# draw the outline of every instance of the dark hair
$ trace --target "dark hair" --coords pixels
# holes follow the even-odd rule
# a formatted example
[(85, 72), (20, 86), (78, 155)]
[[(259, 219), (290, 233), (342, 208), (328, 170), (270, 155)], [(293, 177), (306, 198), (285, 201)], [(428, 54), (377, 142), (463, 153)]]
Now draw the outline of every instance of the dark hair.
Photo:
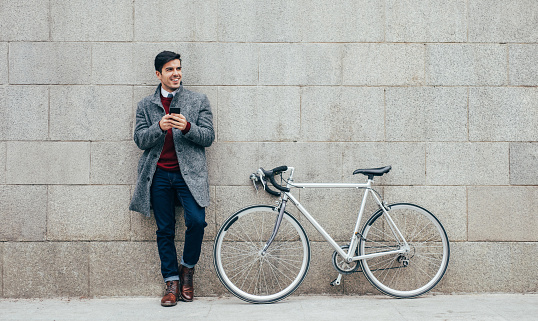
[(162, 73), (162, 69), (164, 65), (170, 61), (178, 59), (181, 61), (180, 54), (174, 53), (176, 52), (166, 51), (161, 51), (155, 58), (155, 63), (154, 61), (155, 66), (155, 70), (158, 71)]

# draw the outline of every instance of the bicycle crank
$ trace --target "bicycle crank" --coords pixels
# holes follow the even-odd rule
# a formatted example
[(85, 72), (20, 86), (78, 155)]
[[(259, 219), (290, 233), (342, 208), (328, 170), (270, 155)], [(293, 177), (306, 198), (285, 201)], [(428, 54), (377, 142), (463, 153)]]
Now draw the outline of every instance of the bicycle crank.
[[(341, 274), (350, 274), (356, 272), (360, 267), (359, 261), (346, 262), (346, 260), (339, 255), (338, 252), (334, 251), (332, 257), (332, 263), (334, 268)], [(349, 249), (349, 245), (344, 245), (340, 247), (344, 250), (344, 251)]]

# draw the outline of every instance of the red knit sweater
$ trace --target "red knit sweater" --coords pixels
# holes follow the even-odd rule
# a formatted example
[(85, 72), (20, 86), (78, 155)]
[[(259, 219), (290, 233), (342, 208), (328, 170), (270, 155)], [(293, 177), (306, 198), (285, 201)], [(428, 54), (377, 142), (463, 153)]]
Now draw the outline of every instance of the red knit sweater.
[[(158, 167), (167, 171), (178, 171), (180, 170), (175, 149), (173, 138), (172, 129), (169, 129), (166, 134), (164, 146), (157, 164)], [(161, 95), (161, 101), (166, 113), (169, 114), (169, 110), (172, 98), (168, 98)], [(190, 129), (190, 123), (187, 123), (187, 128), (181, 132), (185, 135)]]

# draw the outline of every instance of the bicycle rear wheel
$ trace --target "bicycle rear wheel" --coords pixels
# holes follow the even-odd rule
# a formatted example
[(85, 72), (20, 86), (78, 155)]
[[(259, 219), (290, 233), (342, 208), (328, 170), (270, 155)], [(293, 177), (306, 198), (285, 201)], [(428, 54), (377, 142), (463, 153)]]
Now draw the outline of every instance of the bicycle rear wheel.
[[(389, 206), (388, 214), (409, 245), (409, 252), (385, 255), (361, 261), (363, 272), (370, 283), (384, 293), (395, 297), (404, 298), (416, 297), (430, 291), (442, 278), (447, 268), (449, 259), (449, 242), (445, 230), (436, 217), (424, 208), (411, 204), (394, 204)], [(387, 216), (383, 211), (379, 209), (366, 223), (362, 230), (362, 237), (358, 252), (363, 255), (396, 250), (403, 248), (403, 244), (398, 241), (397, 233), (392, 229)]]
[(310, 246), (309, 241), (300, 223), (289, 213), (285, 212), (278, 234), (264, 255), (261, 252), (272, 233), (278, 213), (275, 207), (261, 205), (245, 208), (230, 216), (220, 229), (217, 235), (214, 246), (214, 262), (217, 274), (220, 280), (229, 291), (242, 300), (253, 303), (272, 303), (283, 299), (295, 291), (304, 279), (308, 270), (310, 261)]

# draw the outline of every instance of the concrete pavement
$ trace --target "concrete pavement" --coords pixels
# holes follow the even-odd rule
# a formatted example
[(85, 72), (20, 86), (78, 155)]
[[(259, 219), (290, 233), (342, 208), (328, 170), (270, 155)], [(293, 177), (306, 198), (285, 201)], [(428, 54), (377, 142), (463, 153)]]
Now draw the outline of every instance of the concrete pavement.
[(538, 294), (477, 294), (455, 295), (430, 295), (415, 299), (395, 299), (385, 296), (293, 296), (277, 303), (266, 305), (249, 304), (233, 297), (219, 298), (198, 298), (192, 303), (178, 303), (176, 307), (164, 308), (159, 305), (159, 297), (123, 297), (88, 299), (0, 299), (0, 321), (15, 320), (142, 320), (221, 320), (225, 321), (280, 320), (392, 320), (486, 320), (490, 321), (503, 320), (538, 320)]

